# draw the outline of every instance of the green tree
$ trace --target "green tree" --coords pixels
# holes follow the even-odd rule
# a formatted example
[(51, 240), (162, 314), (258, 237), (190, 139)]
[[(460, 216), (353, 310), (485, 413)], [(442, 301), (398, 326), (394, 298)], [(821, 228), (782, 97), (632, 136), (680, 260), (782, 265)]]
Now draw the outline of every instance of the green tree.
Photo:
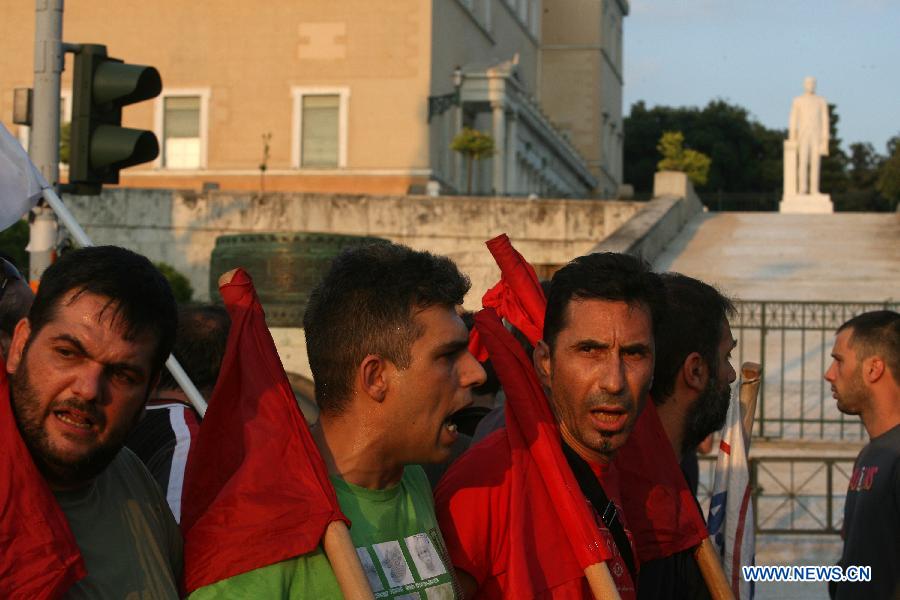
[(172, 289), (173, 294), (177, 302), (182, 303), (190, 302), (193, 297), (193, 289), (187, 277), (185, 276), (172, 266), (164, 262), (158, 262), (154, 264), (157, 268), (168, 281)]
[(887, 210), (895, 211), (900, 203), (900, 134), (890, 139), (887, 145), (889, 156), (880, 166), (877, 181), (875, 185), (879, 193), (884, 197), (887, 202)]
[(10, 258), (17, 267), (24, 277), (28, 278), (29, 259), (27, 251), (25, 249), (29, 241), (30, 230), (27, 219), (22, 219), (4, 231), (0, 232), (0, 253)]
[(664, 132), (656, 148), (664, 158), (656, 165), (660, 171), (667, 170), (684, 172), (695, 185), (704, 185), (707, 180), (711, 161), (709, 157), (702, 153), (691, 149), (684, 148), (684, 135), (679, 131), (673, 132)]
[(472, 173), (474, 160), (481, 160), (489, 157), (493, 155), (495, 150), (494, 140), (491, 135), (472, 128), (464, 127), (454, 138), (451, 143), (451, 149), (461, 154), (466, 158), (467, 172), (467, 195), (471, 195), (472, 191)]
[(67, 122), (61, 124), (60, 129), (59, 143), (60, 149), (59, 155), (61, 164), (69, 165), (70, 155), (71, 123)]
[(656, 145), (665, 131), (681, 131), (691, 148), (710, 157), (711, 163), (706, 185), (697, 188), (730, 192), (772, 192), (782, 187), (782, 143), (786, 136), (785, 130), (769, 129), (752, 119), (746, 109), (720, 100), (713, 100), (702, 109), (695, 107), (672, 107), (660, 106), (648, 108), (643, 101), (635, 103), (625, 121), (624, 163), (625, 167), (625, 181), (632, 184), (639, 193), (652, 191), (653, 176), (657, 166)]
[(838, 134), (838, 124), (840, 120), (836, 105), (829, 103), (829, 126), (830, 130), (829, 143), (829, 152), (827, 156), (821, 157), (820, 170), (820, 189), (827, 194), (834, 194), (848, 191), (849, 179), (847, 173), (848, 157), (841, 148), (841, 140)]

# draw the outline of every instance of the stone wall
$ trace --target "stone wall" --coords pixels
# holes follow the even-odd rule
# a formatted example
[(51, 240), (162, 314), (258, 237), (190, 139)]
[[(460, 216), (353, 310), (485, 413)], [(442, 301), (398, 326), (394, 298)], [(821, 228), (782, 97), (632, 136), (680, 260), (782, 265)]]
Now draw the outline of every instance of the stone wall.
[(100, 197), (66, 196), (65, 201), (95, 243), (121, 245), (173, 266), (190, 278), (197, 300), (208, 298), (210, 256), (218, 235), (253, 232), (325, 232), (377, 236), (449, 256), (472, 278), (473, 287), (465, 302), (468, 308), (479, 307), (482, 294), (499, 278), (499, 272), (484, 245), (485, 240), (505, 232), (528, 260), (546, 271), (590, 250), (636, 214), (646, 204), (626, 201), (524, 199), (516, 198), (340, 195), (285, 193), (258, 194), (215, 191), (203, 194), (178, 190), (106, 189)]

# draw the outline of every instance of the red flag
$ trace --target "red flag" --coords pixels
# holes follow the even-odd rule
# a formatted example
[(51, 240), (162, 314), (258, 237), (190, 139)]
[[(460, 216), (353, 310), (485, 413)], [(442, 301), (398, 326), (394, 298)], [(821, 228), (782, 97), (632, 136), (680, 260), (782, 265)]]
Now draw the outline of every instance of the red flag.
[(19, 433), (12, 411), (5, 366), (0, 359), (0, 597), (23, 600), (60, 598), (68, 589), (87, 574), (81, 553), (67, 520), (49, 487), (35, 465)]
[(678, 552), (698, 546), (708, 535), (705, 523), (680, 468), (670, 442), (664, 431), (652, 399), (648, 400), (624, 446), (617, 453), (613, 461), (620, 475), (621, 497), (629, 527), (634, 537), (639, 560), (644, 562), (673, 555)]
[[(557, 519), (537, 518), (529, 514), (527, 502), (512, 504), (510, 517), (510, 536), (536, 540), (554, 538), (536, 530), (541, 528), (562, 529), (568, 533), (574, 555), (582, 569), (612, 558), (609, 548), (562, 452), (556, 422), (532, 365), (521, 346), (505, 328), (493, 309), (487, 308), (476, 314), (475, 322), (506, 394), (506, 426), (511, 450), (513, 489), (519, 489), (527, 495), (526, 475), (531, 464), (536, 465), (545, 488), (553, 499)], [(510, 539), (509, 581), (512, 586), (509, 591), (513, 597), (531, 596), (535, 590), (529, 589), (530, 573), (545, 570), (553, 559), (552, 547), (539, 555), (534, 545)]]
[(485, 308), (494, 308), (499, 316), (507, 320), (523, 333), (533, 346), (542, 338), (546, 299), (534, 269), (511, 244), (506, 234), (502, 234), (485, 243), (501, 270), (501, 280), (483, 296), (482, 303)]
[(186, 593), (221, 580), (312, 551), (317, 547), (330, 521), (348, 520), (342, 515), (324, 463), (301, 414), (265, 322), (265, 316), (248, 274), (239, 269), (231, 280), (220, 289), (232, 322), (221, 370), (207, 411), (189, 455), (185, 476), (181, 524), (184, 535), (184, 580)]

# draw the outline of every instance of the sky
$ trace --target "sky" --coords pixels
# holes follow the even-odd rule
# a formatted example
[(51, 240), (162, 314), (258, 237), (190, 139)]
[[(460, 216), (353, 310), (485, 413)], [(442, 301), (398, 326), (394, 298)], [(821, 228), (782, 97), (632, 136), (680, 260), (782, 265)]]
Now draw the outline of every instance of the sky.
[(704, 106), (711, 100), (719, 98), (747, 109), (753, 118), (770, 128), (786, 129), (792, 98), (803, 93), (803, 80), (808, 74), (817, 78), (817, 93), (836, 105), (839, 117), (838, 134), (844, 148), (855, 142), (870, 142), (879, 154), (886, 154), (886, 140), (900, 133), (900, 0), (630, 0), (631, 11), (624, 21), (624, 111), (627, 116), (633, 103), (642, 99), (649, 106)]

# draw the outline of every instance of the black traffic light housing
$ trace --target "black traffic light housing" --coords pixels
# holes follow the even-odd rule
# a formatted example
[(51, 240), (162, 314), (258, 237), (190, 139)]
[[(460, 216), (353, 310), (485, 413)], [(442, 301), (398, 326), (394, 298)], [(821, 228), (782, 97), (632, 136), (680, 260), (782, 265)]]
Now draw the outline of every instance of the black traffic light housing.
[(106, 46), (94, 44), (81, 44), (74, 57), (73, 96), (70, 148), (69, 181), (75, 193), (99, 194), (103, 183), (119, 183), (119, 169), (151, 161), (159, 155), (159, 146), (156, 136), (150, 131), (121, 127), (122, 107), (155, 97), (161, 93), (162, 83), (158, 72), (154, 67), (126, 64), (120, 59), (108, 57)]

